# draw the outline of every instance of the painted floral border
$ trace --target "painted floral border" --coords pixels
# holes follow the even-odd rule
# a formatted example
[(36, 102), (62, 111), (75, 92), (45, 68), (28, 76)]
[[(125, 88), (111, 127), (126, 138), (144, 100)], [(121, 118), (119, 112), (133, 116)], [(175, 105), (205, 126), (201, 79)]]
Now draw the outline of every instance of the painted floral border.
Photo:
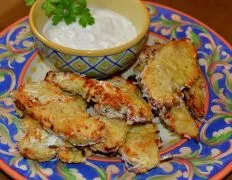
[(162, 155), (173, 157), (172, 160), (161, 163), (158, 168), (152, 170), (145, 174), (136, 176), (132, 173), (127, 172), (121, 162), (100, 162), (92, 160), (88, 160), (85, 164), (63, 164), (55, 160), (47, 163), (40, 163), (22, 158), (18, 152), (16, 145), (18, 128), (18, 119), (14, 109), (12, 100), (9, 96), (9, 92), (17, 87), (18, 78), (23, 67), (27, 61), (34, 54), (36, 50), (33, 43), (33, 39), (29, 28), (27, 19), (19, 22), (4, 33), (0, 34), (0, 158), (12, 168), (25, 177), (36, 179), (45, 179), (49, 178), (60, 179), (131, 179), (161, 179), (165, 178), (170, 179), (207, 179), (214, 176), (229, 164), (232, 159), (232, 56), (232, 49), (219, 37), (213, 32), (192, 18), (170, 9), (150, 2), (145, 3), (150, 12), (151, 20), (150, 31), (166, 37), (170, 39), (177, 38), (189, 38), (196, 46), (198, 50), (199, 63), (204, 74), (208, 85), (209, 104), (208, 111), (205, 121), (200, 129), (199, 142), (193, 140), (189, 140), (179, 147)]

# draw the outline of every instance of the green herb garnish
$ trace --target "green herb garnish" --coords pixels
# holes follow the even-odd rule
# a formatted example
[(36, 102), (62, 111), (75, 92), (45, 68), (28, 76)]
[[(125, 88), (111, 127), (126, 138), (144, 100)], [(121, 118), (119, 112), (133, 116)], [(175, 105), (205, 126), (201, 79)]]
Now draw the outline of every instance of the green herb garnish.
[[(94, 24), (94, 19), (91, 14), (89, 9), (87, 7), (87, 0), (46, 0), (42, 5), (42, 7), (48, 17), (51, 17), (53, 25), (57, 25), (60, 22), (64, 20), (67, 25), (77, 21), (78, 20), (80, 25), (83, 27)], [(37, 0), (25, 0), (26, 5), (31, 6)]]

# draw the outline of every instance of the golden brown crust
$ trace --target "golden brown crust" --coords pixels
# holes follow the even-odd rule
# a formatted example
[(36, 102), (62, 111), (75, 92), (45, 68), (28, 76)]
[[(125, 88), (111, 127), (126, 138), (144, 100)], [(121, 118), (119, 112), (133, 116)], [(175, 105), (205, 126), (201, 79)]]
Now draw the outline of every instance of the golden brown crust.
[[(148, 58), (148, 60), (143, 60), (147, 62), (145, 66), (141, 69), (138, 75), (138, 79), (142, 88), (144, 93), (148, 98), (153, 107), (160, 109), (164, 107), (170, 108), (174, 104), (179, 104), (179, 94), (181, 94), (181, 89), (185, 87), (191, 87), (194, 82), (199, 75), (199, 71), (197, 63), (197, 55), (196, 50), (192, 43), (187, 40), (173, 40), (162, 46), (158, 46), (161, 48), (154, 47), (155, 51), (149, 50), (144, 50), (146, 51), (139, 56)], [(150, 54), (146, 55), (147, 52), (154, 54), (152, 55)], [(153, 47), (149, 47), (148, 49), (153, 49)]]
[(27, 116), (20, 120), (20, 127), (24, 134), (24, 136), (18, 143), (19, 151), (21, 155), (27, 158), (41, 162), (48, 161), (58, 156), (59, 159), (64, 162), (69, 163), (77, 163), (85, 161), (86, 157), (90, 157), (91, 153), (87, 148), (78, 149), (72, 145), (61, 138), (54, 135), (44, 130), (38, 121)]
[(126, 99), (123, 95), (119, 88), (116, 88), (110, 84), (106, 82), (99, 83), (97, 80), (91, 79), (87, 79), (84, 85), (84, 88), (88, 89), (88, 93), (89, 99), (91, 99), (101, 104), (101, 106), (109, 106), (116, 110), (118, 110), (122, 107), (120, 106), (126, 104)]
[[(111, 83), (104, 81), (98, 81), (94, 79), (90, 79), (79, 76), (72, 73), (56, 72), (49, 72), (46, 77), (46, 81), (55, 83), (57, 85), (62, 89), (69, 92), (79, 94), (88, 101), (91, 100), (95, 102), (96, 104), (95, 108), (96, 110), (109, 118), (115, 118), (126, 119), (130, 122), (143, 122), (152, 120), (152, 114), (151, 109), (147, 103), (138, 95), (134, 96), (118, 87), (115, 86)], [(130, 84), (131, 87), (135, 85)], [(128, 84), (127, 82), (125, 86)]]
[(172, 109), (166, 113), (164, 117), (164, 120), (171, 128), (173, 130), (179, 134), (188, 138), (194, 137), (192, 138), (197, 138), (198, 134), (198, 128), (196, 123), (194, 119), (191, 115), (185, 104), (181, 104), (181, 105), (174, 107), (170, 108)]
[[(200, 70), (197, 61), (197, 53), (193, 44), (186, 39), (182, 40), (173, 40), (164, 45), (156, 45), (148, 48), (141, 54), (139, 59), (142, 65), (139, 65), (137, 78), (145, 96), (147, 97), (149, 102), (154, 109), (158, 111), (159, 115), (162, 116), (166, 124), (170, 126), (174, 131), (182, 135), (190, 137), (197, 137), (197, 127), (195, 122), (185, 105), (183, 101), (183, 96), (182, 90), (187, 87), (191, 89), (197, 79), (200, 75)], [(203, 104), (200, 98), (203, 97), (196, 97), (192, 102), (190, 96), (191, 95), (199, 96), (199, 91), (195, 92), (194, 89), (199, 89), (201, 82), (190, 91), (186, 93), (187, 104), (200, 114), (202, 113), (201, 109)], [(182, 125), (189, 127), (185, 129)]]
[(27, 158), (39, 161), (40, 162), (48, 161), (56, 157), (57, 153), (57, 148), (61, 146), (65, 146), (65, 142), (62, 139), (50, 134), (46, 131), (45, 131), (39, 123), (39, 122), (29, 117), (25, 117), (25, 118), (20, 120), (20, 126), (22, 131), (24, 135), (24, 137), (19, 141), (18, 146), (20, 154)]
[(147, 124), (141, 125), (133, 125), (129, 131), (128, 135), (127, 136), (126, 142), (121, 146), (119, 151), (122, 156), (122, 158), (124, 161), (132, 166), (132, 167), (128, 169), (136, 173), (141, 173), (146, 172), (151, 169), (157, 166), (159, 162), (159, 157), (158, 144), (157, 144), (159, 140), (157, 133), (157, 129), (154, 124), (148, 123)]
[(191, 88), (187, 89), (184, 90), (185, 97), (186, 103), (189, 108), (193, 114), (196, 118), (203, 118), (205, 115), (204, 107), (204, 103), (205, 97), (204, 97), (206, 85), (204, 79), (203, 75), (200, 75), (198, 79), (196, 81)]
[[(22, 85), (20, 86), (14, 94), (14, 98), (17, 102), (18, 99), (22, 105), (19, 108), (23, 109), (23, 104), (25, 104), (29, 107), (46, 105), (47, 104), (50, 102), (64, 101), (67, 98), (60, 89), (45, 82), (40, 82), (42, 83), (31, 83), (29, 87), (28, 84), (26, 90), (24, 85)], [(36, 89), (36, 91), (33, 90)]]
[(62, 161), (62, 162), (69, 163), (80, 163), (85, 161), (87, 157), (88, 157), (92, 154), (91, 153), (88, 149), (84, 148), (86, 149), (69, 148), (63, 148), (58, 151), (58, 159)]
[(120, 146), (125, 142), (127, 133), (128, 133), (129, 127), (126, 122), (119, 119), (113, 119), (101, 118), (105, 124), (106, 130), (106, 135), (105, 139), (101, 142), (91, 146), (91, 150), (92, 149), (95, 151), (99, 151), (105, 153), (112, 153), (117, 152)]
[[(132, 117), (147, 117), (147, 119), (152, 119), (153, 117), (151, 108), (147, 102), (142, 98), (142, 94), (141, 93), (136, 86), (132, 82), (128, 81), (123, 78), (119, 76), (116, 76), (112, 78), (107, 81), (115, 87), (120, 89), (125, 95), (126, 99), (128, 103), (128, 107)], [(136, 118), (135, 121), (138, 122), (140, 121), (136, 121)]]
[[(27, 133), (22, 140), (19, 141), (18, 145), (20, 154), (25, 157), (30, 159), (39, 161), (40, 162), (48, 161), (56, 157), (57, 153), (55, 149), (51, 148), (46, 145), (42, 144), (45, 139), (40, 136), (42, 136), (40, 131), (38, 130), (35, 131), (32, 131), (32, 133)], [(35, 132), (36, 134), (36, 135), (34, 134)]]
[(160, 49), (163, 45), (158, 43), (156, 44), (155, 44), (152, 46), (146, 46), (142, 52), (140, 54), (137, 61), (138, 61), (137, 65), (135, 66), (134, 70), (136, 74), (139, 73), (141, 73), (147, 64), (149, 60), (153, 58), (153, 57), (156, 52), (156, 50)]
[[(23, 110), (27, 110), (26, 111), (29, 115), (37, 120), (42, 124), (44, 128), (51, 129), (55, 133), (59, 135), (63, 136), (72, 143), (76, 145), (84, 145), (93, 144), (99, 142), (104, 138), (105, 134), (105, 128), (104, 123), (99, 120), (98, 118), (89, 116), (84, 107), (85, 106), (81, 100), (80, 102), (75, 98), (70, 97), (65, 94), (57, 87), (47, 82), (39, 82), (20, 86), (14, 97), (17, 106)], [(43, 89), (43, 92), (40, 90)]]

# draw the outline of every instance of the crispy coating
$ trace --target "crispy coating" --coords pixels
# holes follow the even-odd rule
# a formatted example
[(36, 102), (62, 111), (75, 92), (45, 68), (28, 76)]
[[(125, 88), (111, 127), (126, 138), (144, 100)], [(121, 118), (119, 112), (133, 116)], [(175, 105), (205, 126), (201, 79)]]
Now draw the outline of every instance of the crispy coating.
[(33, 119), (28, 116), (24, 117), (24, 118), (20, 120), (20, 127), (23, 132), (27, 132), (31, 130), (37, 129), (38, 128), (42, 128), (41, 124), (37, 121)]
[[(199, 75), (199, 69), (197, 63), (197, 55), (196, 50), (193, 44), (187, 40), (173, 40), (164, 45), (157, 49), (157, 46), (153, 47), (150, 47), (141, 54), (139, 60), (141, 63), (138, 64), (140, 72), (137, 76), (144, 94), (147, 96), (152, 106), (156, 109), (160, 109), (164, 107), (170, 108), (175, 104), (179, 104), (179, 95), (182, 88), (187, 87), (191, 87)], [(139, 65), (142, 64), (146, 63), (146, 65)]]
[(19, 151), (24, 157), (35, 160), (40, 161), (38, 162), (48, 161), (56, 157), (57, 153), (56, 149), (48, 146), (52, 146), (57, 146), (56, 147), (64, 145), (64, 144), (63, 140), (57, 137), (51, 135), (46, 132), (41, 126), (38, 122), (28, 117), (27, 117), (22, 120), (21, 121), (21, 125), (25, 134), (24, 138), (19, 141), (18, 145)]
[(70, 163), (72, 162), (79, 163), (77, 162), (82, 162), (90, 155), (86, 153), (82, 153), (85, 151), (89, 151), (86, 149), (80, 150), (74, 147), (69, 143), (65, 141), (61, 138), (49, 133), (45, 130), (42, 127), (39, 122), (29, 117), (26, 117), (20, 121), (21, 128), (24, 133), (24, 137), (19, 141), (18, 145), (19, 151), (24, 157), (41, 162), (48, 161), (54, 158), (58, 155), (58, 158), (63, 161)]
[[(137, 77), (141, 89), (151, 105), (159, 114), (164, 119), (165, 123), (171, 127), (176, 132), (182, 135), (190, 137), (196, 137), (198, 132), (196, 124), (194, 120), (182, 100), (183, 96), (182, 89), (191, 89), (188, 91), (184, 90), (188, 106), (193, 109), (194, 113), (198, 116), (202, 115), (204, 94), (198, 89), (202, 87), (202, 81), (197, 81), (201, 73), (197, 61), (197, 55), (196, 50), (193, 44), (184, 38), (183, 40), (173, 40), (164, 45), (160, 45), (160, 44), (149, 47), (140, 55), (138, 64), (134, 71), (138, 72)], [(188, 128), (184, 129), (186, 125)]]
[(189, 106), (189, 108), (193, 114), (196, 118), (203, 118), (205, 114), (204, 107), (204, 102), (205, 84), (202, 74), (195, 82), (192, 87), (188, 89), (184, 89), (184, 93), (187, 106)]
[(58, 151), (58, 159), (65, 163), (77, 163), (84, 162), (86, 158), (87, 156), (88, 158), (91, 154), (91, 151), (90, 150), (86, 148), (82, 149), (78, 149), (73, 147), (74, 148), (63, 148)]
[[(118, 80), (113, 80), (108, 82), (106, 81), (99, 81), (94, 79), (90, 79), (76, 75), (72, 73), (66, 72), (49, 72), (47, 75), (45, 81), (52, 82), (59, 86), (62, 90), (70, 92), (74, 94), (80, 95), (85, 99), (94, 101), (96, 104), (95, 109), (102, 114), (107, 116), (109, 118), (115, 118), (126, 119), (129, 123), (138, 122), (144, 122), (152, 120), (152, 114), (150, 106), (143, 100), (141, 96), (137, 93), (136, 86), (121, 79), (119, 82), (119, 78), (115, 78)], [(131, 89), (134, 93), (129, 92)], [(113, 85), (117, 83), (117, 86)], [(123, 83), (120, 85), (118, 84)]]
[(181, 105), (173, 107), (171, 109), (165, 116), (165, 122), (177, 133), (186, 137), (191, 137), (196, 138), (198, 134), (198, 128), (195, 121), (188, 110), (185, 104), (181, 104)]
[(134, 70), (136, 74), (141, 73), (147, 64), (150, 58), (151, 59), (152, 59), (156, 51), (157, 50), (163, 46), (162, 44), (157, 43), (157, 44), (152, 45), (154, 46), (146, 46), (143, 51), (140, 55), (138, 59), (138, 63), (134, 68)]
[(53, 84), (43, 81), (42, 82), (32, 83), (25, 85), (21, 85), (15, 93), (14, 99), (17, 107), (22, 110), (25, 111), (32, 117), (40, 122), (44, 128), (52, 130), (55, 134), (63, 137), (75, 145), (84, 145), (93, 144), (99, 142), (104, 138), (105, 134), (105, 128), (104, 123), (100, 121), (97, 117), (90, 117), (85, 108), (85, 103), (79, 98), (74, 98), (64, 93), (57, 87)]
[(119, 119), (113, 119), (101, 118), (105, 124), (106, 130), (106, 136), (103, 142), (101, 142), (91, 146), (91, 150), (92, 149), (95, 151), (99, 151), (105, 153), (112, 153), (117, 152), (120, 146), (125, 142), (127, 133), (128, 133), (129, 127), (129, 125), (127, 125), (126, 121), (123, 121)]
[(127, 134), (126, 142), (120, 147), (119, 151), (122, 156), (122, 158), (124, 161), (132, 166), (129, 170), (133, 171), (136, 173), (141, 173), (146, 172), (151, 169), (157, 166), (159, 162), (159, 158), (158, 143), (159, 139), (157, 133), (157, 129), (154, 124), (148, 123), (147, 124), (141, 125), (133, 125), (129, 131), (128, 136)]
[[(134, 106), (134, 114), (139, 114), (136, 116), (145, 117), (146, 117), (150, 119), (153, 117), (151, 108), (147, 102), (143, 99), (142, 100), (142, 95), (141, 93), (136, 86), (132, 82), (128, 81), (123, 78), (119, 76), (116, 76), (111, 79), (108, 80), (109, 83), (115, 87), (119, 88), (125, 95), (129, 103), (129, 106), (132, 105)], [(138, 120), (137, 122), (139, 122)]]

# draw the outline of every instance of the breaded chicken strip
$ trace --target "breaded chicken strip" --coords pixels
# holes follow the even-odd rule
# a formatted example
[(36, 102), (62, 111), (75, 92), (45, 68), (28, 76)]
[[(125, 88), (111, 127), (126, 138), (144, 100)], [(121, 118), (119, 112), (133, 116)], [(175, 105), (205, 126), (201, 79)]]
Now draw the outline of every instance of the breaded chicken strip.
[(91, 156), (91, 151), (87, 148), (85, 148), (85, 147), (81, 149), (79, 147), (79, 149), (75, 147), (70, 148), (70, 147), (68, 148), (60, 148), (58, 152), (58, 156), (57, 154), (58, 159), (65, 163), (78, 163), (83, 162), (85, 161), (87, 157)]
[[(131, 83), (124, 81), (126, 80), (121, 80), (117, 83), (104, 81), (99, 81), (94, 79), (90, 79), (76, 75), (72, 73), (66, 72), (48, 72), (45, 81), (52, 82), (59, 86), (62, 90), (70, 92), (74, 94), (78, 94), (88, 101), (92, 100), (96, 103), (95, 107), (97, 111), (109, 118), (115, 118), (126, 119), (129, 123), (138, 122), (144, 122), (151, 121), (153, 116), (152, 117), (152, 112), (150, 106), (145, 102), (137, 91), (136, 87)], [(121, 83), (122, 81), (122, 85), (118, 85)]]
[(32, 117), (40, 122), (44, 128), (52, 130), (55, 134), (63, 137), (70, 142), (75, 145), (85, 145), (94, 144), (101, 141), (105, 135), (105, 127), (103, 122), (96, 117), (90, 117), (85, 108), (85, 103), (83, 103), (83, 100), (74, 98), (65, 94), (57, 87), (53, 84), (43, 81), (42, 82), (32, 83), (20, 86), (14, 94), (14, 100), (16, 105), (19, 109), (24, 111)]
[(157, 166), (159, 162), (159, 153), (158, 146), (159, 138), (157, 134), (157, 129), (154, 124), (148, 123), (147, 124), (141, 125), (133, 125), (129, 131), (128, 136), (127, 134), (126, 142), (120, 147), (119, 151), (122, 156), (122, 159), (127, 163), (132, 166), (129, 170), (130, 170), (136, 173), (143, 173)]
[[(191, 89), (194, 85), (194, 89), (185, 93), (188, 104), (190, 108), (196, 106), (193, 110), (202, 113), (200, 109), (203, 106), (202, 101), (202, 96), (196, 98), (199, 94), (204, 95), (199, 92), (200, 82), (195, 84), (201, 73), (197, 61), (197, 55), (196, 50), (193, 44), (187, 40), (173, 40), (164, 45), (159, 44), (148, 48), (140, 55), (137, 68), (134, 70), (138, 72), (137, 78), (144, 94), (153, 108), (163, 117), (165, 113), (164, 121), (176, 132), (182, 135), (190, 137), (196, 137), (198, 132), (196, 124), (194, 120), (183, 102), (183, 95), (182, 90), (186, 88)], [(192, 102), (190, 97), (191, 95), (196, 96)]]
[(157, 45), (150, 47), (143, 52), (140, 56), (138, 60), (139, 61), (138, 66), (136, 70), (139, 71), (137, 78), (145, 96), (147, 97), (150, 103), (154, 109), (171, 108), (174, 104), (179, 104), (179, 98), (181, 91), (184, 87), (191, 87), (195, 81), (199, 77), (200, 71), (197, 62), (197, 55), (196, 50), (193, 44), (187, 40), (173, 40), (164, 45)]
[(184, 92), (186, 103), (189, 108), (196, 118), (203, 118), (205, 114), (204, 108), (205, 92), (205, 84), (202, 74), (195, 82), (191, 88), (185, 89), (184, 88)]
[(21, 128), (24, 134), (24, 137), (19, 141), (18, 145), (19, 151), (24, 157), (41, 162), (48, 161), (54, 158), (58, 155), (59, 159), (62, 161), (72, 163), (70, 162), (76, 163), (85, 161), (86, 157), (90, 155), (89, 153), (83, 153), (83, 151), (87, 151), (90, 152), (86, 149), (84, 150), (80, 150), (74, 147), (69, 143), (65, 141), (61, 138), (49, 133), (45, 130), (42, 127), (39, 122), (29, 117), (26, 117), (20, 121)]
[(19, 151), (24, 157), (35, 160), (40, 161), (38, 162), (48, 161), (56, 157), (57, 153), (56, 149), (51, 146), (53, 146), (57, 147), (66, 145), (62, 139), (52, 135), (48, 134), (41, 126), (37, 121), (32, 119), (28, 117), (25, 117), (27, 118), (21, 120), (21, 125), (25, 135), (19, 142), (18, 145)]
[(179, 134), (188, 138), (192, 137), (195, 138), (197, 137), (198, 133), (198, 128), (196, 124), (195, 120), (191, 115), (191, 114), (184, 103), (180, 105), (172, 107), (165, 115), (164, 118), (164, 120), (171, 128), (173, 130)]
[(135, 74), (140, 73), (141, 73), (147, 64), (150, 59), (152, 59), (156, 51), (156, 50), (160, 49), (163, 45), (158, 43), (156, 44), (155, 44), (152, 46), (146, 46), (139, 56), (138, 63), (134, 68), (134, 71), (137, 73)]
[(125, 142), (127, 134), (129, 129), (129, 125), (127, 125), (126, 121), (123, 121), (119, 119), (113, 119), (101, 118), (105, 124), (106, 131), (106, 135), (105, 139), (101, 142), (91, 146), (91, 150), (92, 149), (95, 151), (99, 151), (105, 153), (112, 153), (117, 152), (120, 146)]

